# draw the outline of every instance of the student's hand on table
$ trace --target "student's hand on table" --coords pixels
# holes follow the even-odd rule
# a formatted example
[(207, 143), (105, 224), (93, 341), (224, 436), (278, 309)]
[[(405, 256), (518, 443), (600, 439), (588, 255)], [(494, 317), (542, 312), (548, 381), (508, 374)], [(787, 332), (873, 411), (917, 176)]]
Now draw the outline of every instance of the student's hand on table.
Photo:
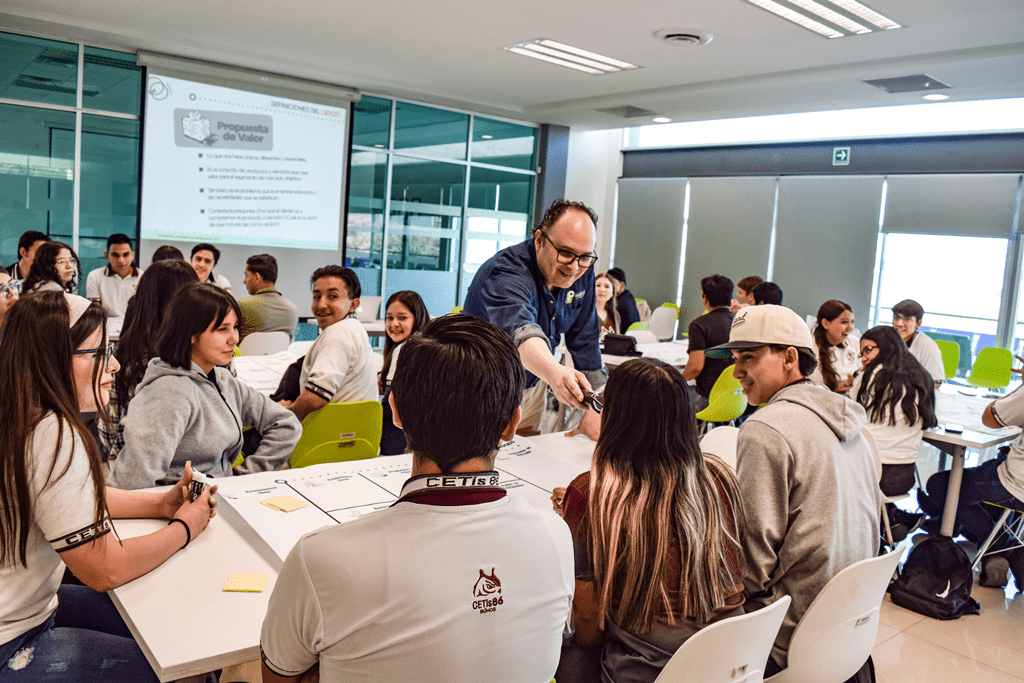
[(565, 437), (572, 437), (581, 433), (596, 443), (601, 432), (601, 415), (591, 409), (587, 409), (584, 414), (578, 426), (574, 429), (565, 433)]
[[(1019, 368), (1011, 368), (1011, 372), (1016, 373), (1020, 373), (1024, 376), (1024, 367)], [(1024, 364), (1024, 357), (1014, 354), (1014, 358)]]
[(552, 502), (553, 510), (560, 516), (564, 518), (565, 513), (564, 506), (564, 500), (566, 493), (566, 487), (555, 487), (550, 498)]
[(583, 373), (559, 364), (548, 379), (548, 383), (559, 402), (575, 408), (583, 409), (584, 391), (592, 391), (591, 385)]
[(217, 486), (204, 487), (204, 491), (195, 501), (191, 501), (187, 488), (179, 488), (186, 497), (185, 501), (178, 509), (173, 518), (180, 519), (188, 525), (192, 541), (198, 537), (216, 515), (216, 501), (211, 499), (211, 495), (216, 492)]
[[(189, 486), (192, 480), (192, 471), (191, 462), (187, 460), (182, 479), (168, 491), (164, 495), (163, 504), (164, 518), (169, 519), (176, 517), (179, 510), (185, 502), (191, 502), (191, 496), (189, 492)], [(217, 486), (206, 486), (204, 493), (209, 492), (207, 498), (210, 509), (214, 511), (210, 518), (215, 515), (215, 511), (218, 501), (211, 496), (216, 493)]]

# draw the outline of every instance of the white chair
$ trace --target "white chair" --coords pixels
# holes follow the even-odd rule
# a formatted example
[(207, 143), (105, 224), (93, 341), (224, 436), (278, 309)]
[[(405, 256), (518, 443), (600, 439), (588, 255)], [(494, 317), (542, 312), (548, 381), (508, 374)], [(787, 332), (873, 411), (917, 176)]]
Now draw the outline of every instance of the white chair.
[(657, 343), (659, 341), (656, 335), (652, 332), (648, 330), (632, 330), (625, 333), (629, 336), (633, 336), (637, 341), (637, 344)]
[(275, 332), (258, 332), (252, 333), (245, 337), (238, 346), (242, 356), (271, 355), (288, 349), (290, 341), (287, 331), (277, 331)]
[(361, 322), (372, 322), (378, 319), (379, 310), (382, 296), (362, 296), (360, 299), (360, 305), (356, 310), (356, 317)]
[(288, 351), (298, 357), (305, 356), (309, 351), (315, 342), (313, 341), (293, 341), (288, 347)]
[(763, 670), (791, 601), (790, 596), (784, 596), (770, 606), (742, 616), (729, 618), (712, 624), (699, 631), (683, 643), (666, 665), (655, 683), (762, 683)]
[(674, 339), (676, 331), (678, 313), (675, 308), (667, 306), (660, 306), (652, 312), (649, 322), (649, 330), (656, 336), (658, 340), (669, 340)]
[(735, 472), (737, 465), (737, 441), (739, 429), (731, 426), (719, 426), (708, 431), (699, 442), (702, 453), (715, 455), (726, 463)]
[(877, 635), (880, 607), (890, 581), (903, 554), (903, 548), (887, 554), (858, 562), (844, 569), (831, 579), (814, 600), (795, 628), (789, 647), (787, 668), (766, 680), (772, 683), (842, 683), (850, 678), (864, 665), (871, 653)]
[(637, 309), (640, 316), (640, 322), (649, 322), (652, 312), (650, 307), (647, 301), (639, 298), (636, 302)]

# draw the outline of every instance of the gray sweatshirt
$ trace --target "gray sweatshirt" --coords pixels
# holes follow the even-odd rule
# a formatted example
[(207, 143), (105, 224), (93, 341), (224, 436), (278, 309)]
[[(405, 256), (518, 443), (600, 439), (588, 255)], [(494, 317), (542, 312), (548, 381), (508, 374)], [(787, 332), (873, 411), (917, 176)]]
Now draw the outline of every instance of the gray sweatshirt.
[[(175, 483), (182, 477), (186, 461), (191, 460), (193, 469), (215, 477), (280, 469), (288, 460), (301, 434), (301, 425), (292, 412), (280, 406), (237, 379), (226, 368), (214, 368), (216, 385), (194, 362), (189, 370), (174, 367), (155, 357), (151, 360), (131, 402), (124, 420), (124, 445), (115, 461), (109, 479), (110, 485), (123, 489), (135, 489)], [(255, 428), (263, 436), (258, 450), (233, 471), (232, 464), (241, 451), (243, 426)]]
[(878, 548), (881, 497), (873, 452), (860, 434), (867, 417), (861, 405), (820, 385), (804, 382), (785, 387), (741, 426), (737, 445), (739, 485), (747, 517), (742, 536), (744, 552), (743, 573), (747, 612), (766, 606), (787, 594), (793, 600), (772, 650), (772, 659), (785, 668), (789, 643), (796, 625), (819, 592), (834, 575), (855, 562), (875, 556)]

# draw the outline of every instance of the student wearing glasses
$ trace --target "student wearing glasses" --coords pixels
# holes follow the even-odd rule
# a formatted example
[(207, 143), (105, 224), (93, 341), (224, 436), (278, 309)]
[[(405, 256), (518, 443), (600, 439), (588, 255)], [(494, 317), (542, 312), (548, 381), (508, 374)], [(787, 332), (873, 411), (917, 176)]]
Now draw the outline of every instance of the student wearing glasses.
[(77, 280), (81, 274), (78, 257), (71, 247), (64, 243), (56, 241), (50, 241), (44, 243), (37, 249), (33, 263), (28, 275), (23, 284), (23, 291), (28, 292), (49, 290), (75, 293), (77, 289)]
[[(100, 454), (78, 411), (92, 411), (104, 403), (113, 375), (119, 368), (104, 335), (106, 316), (101, 306), (78, 296), (46, 291), (25, 296), (9, 310), (0, 329), (0, 382), (19, 398), (0, 402), (0, 453), (0, 570), (0, 679), (32, 681), (157, 681), (155, 674), (108, 596), (104, 593), (153, 570), (201, 534), (215, 514), (214, 488), (207, 488), (195, 502), (182, 491), (191, 481), (190, 467), (167, 493), (126, 492), (103, 485)], [(121, 541), (112, 532), (111, 518), (157, 518), (170, 520), (167, 526), (147, 535)], [(85, 585), (61, 585), (66, 567)]]
[[(234, 377), (224, 366), (230, 362), (238, 339), (239, 306), (233, 296), (213, 284), (192, 282), (181, 287), (173, 297), (165, 315), (158, 349), (159, 356), (151, 360), (130, 404), (124, 422), (124, 442), (113, 467), (109, 482), (122, 489), (137, 489), (174, 483), (190, 460), (196, 470), (217, 477), (280, 469), (286, 464), (300, 436), (301, 426), (293, 414)], [(253, 427), (263, 437), (257, 450), (236, 467), (232, 467), (242, 448), (244, 427)]]
[(893, 319), (893, 327), (897, 330), (911, 352), (931, 375), (937, 387), (945, 380), (945, 371), (940, 349), (932, 339), (919, 330), (924, 314), (924, 308), (916, 301), (908, 299), (900, 302), (892, 307)]
[(21, 289), (21, 281), (12, 280), (8, 271), (4, 268), (0, 266), (0, 319), (4, 316), (9, 308), (18, 300)]
[[(527, 373), (526, 389), (523, 393), (523, 420), (521, 432), (552, 431), (541, 422), (549, 388), (559, 402), (575, 408), (583, 408), (584, 393), (604, 384), (607, 374), (603, 367), (599, 347), (599, 327), (594, 294), (594, 271), (597, 215), (583, 203), (557, 199), (547, 210), (531, 239), (500, 251), (480, 267), (468, 290), (463, 312), (490, 321), (505, 331), (516, 345)], [(573, 360), (574, 369), (560, 364), (553, 353), (564, 333), (566, 346)], [(587, 410), (584, 416), (585, 425), (596, 423), (596, 415)]]

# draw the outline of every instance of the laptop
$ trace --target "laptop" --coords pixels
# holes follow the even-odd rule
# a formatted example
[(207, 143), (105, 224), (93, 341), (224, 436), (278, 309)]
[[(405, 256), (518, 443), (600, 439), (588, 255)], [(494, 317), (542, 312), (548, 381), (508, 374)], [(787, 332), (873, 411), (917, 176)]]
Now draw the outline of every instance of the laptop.
[(360, 296), (360, 305), (356, 311), (357, 319), (362, 322), (371, 322), (377, 320), (381, 300), (381, 296)]

